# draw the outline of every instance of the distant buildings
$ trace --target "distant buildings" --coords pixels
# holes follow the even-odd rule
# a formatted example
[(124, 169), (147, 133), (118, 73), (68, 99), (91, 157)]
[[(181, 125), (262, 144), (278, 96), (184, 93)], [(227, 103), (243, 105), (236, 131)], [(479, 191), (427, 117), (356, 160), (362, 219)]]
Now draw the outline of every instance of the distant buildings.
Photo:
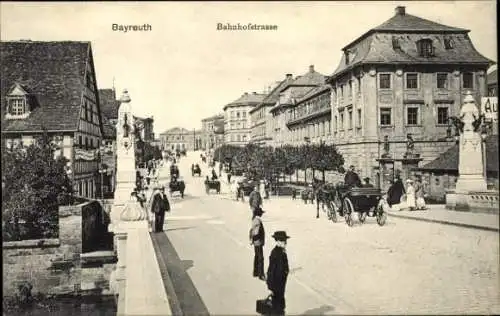
[(178, 127), (174, 127), (160, 134), (160, 138), (161, 148), (164, 150), (176, 151), (177, 150), (187, 150), (191, 151), (201, 148), (201, 138), (202, 134), (201, 131), (192, 130), (188, 130), (184, 128)]
[(1, 76), (0, 80), (1, 98), (1, 128), (2, 138), (8, 148), (14, 144), (22, 143), (28, 145), (45, 129), (54, 142), (60, 148), (56, 154), (69, 158), (68, 173), (73, 182), (75, 194), (83, 197), (94, 198), (96, 191), (96, 187), (100, 180), (98, 171), (99, 167), (97, 152), (103, 138), (104, 130), (96, 81), (92, 49), (90, 42), (67, 41), (55, 42), (21, 41), (0, 42), (0, 62)]
[(224, 140), (224, 114), (218, 114), (213, 116), (206, 118), (202, 120), (202, 125), (201, 132), (202, 142), (201, 147), (205, 150), (209, 150), (214, 149), (223, 144)]
[(251, 137), (251, 129), (250, 110), (261, 103), (266, 95), (257, 93), (256, 92), (250, 93), (245, 92), (240, 98), (224, 106), (224, 137), (225, 144), (229, 144), (233, 145), (242, 146), (248, 143)]
[[(103, 165), (101, 167), (99, 171), (102, 176), (103, 186), (103, 195), (114, 191), (116, 176), (116, 145), (116, 123), (118, 119), (118, 110), (120, 105), (120, 101), (116, 99), (116, 94), (114, 89), (99, 89), (99, 97), (101, 105), (101, 109), (103, 125), (103, 139), (104, 143), (100, 151)], [(97, 196), (101, 196), (100, 191)]]

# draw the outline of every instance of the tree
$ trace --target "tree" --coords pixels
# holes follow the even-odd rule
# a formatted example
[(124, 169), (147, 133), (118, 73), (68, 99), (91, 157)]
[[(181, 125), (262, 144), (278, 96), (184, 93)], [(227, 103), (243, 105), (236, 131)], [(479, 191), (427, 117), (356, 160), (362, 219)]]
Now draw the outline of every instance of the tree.
[(72, 186), (65, 170), (67, 159), (61, 156), (54, 160), (54, 153), (56, 149), (46, 131), (33, 144), (27, 147), (20, 146), (2, 151), (3, 198), (2, 209), (3, 235), (4, 241), (46, 238), (58, 237), (58, 209), (59, 205), (71, 203)]
[(322, 142), (319, 146), (317, 145), (313, 147), (312, 160), (312, 164), (313, 168), (322, 172), (322, 177), (323, 183), (325, 180), (325, 171), (337, 170), (344, 164), (344, 160), (342, 155), (336, 149), (335, 145), (327, 145)]

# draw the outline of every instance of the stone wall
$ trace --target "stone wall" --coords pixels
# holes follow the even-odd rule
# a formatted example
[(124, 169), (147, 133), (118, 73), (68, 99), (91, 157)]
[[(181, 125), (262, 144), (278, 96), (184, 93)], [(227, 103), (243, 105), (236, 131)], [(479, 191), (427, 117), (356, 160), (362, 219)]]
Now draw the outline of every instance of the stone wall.
[[(82, 260), (82, 241), (86, 239), (96, 243), (105, 231), (102, 229), (103, 223), (102, 218), (107, 216), (98, 202), (93, 201), (71, 206), (60, 206), (59, 211), (59, 238), (53, 239), (28, 240), (3, 243), (3, 296), (10, 296), (15, 295), (18, 285), (26, 280), (33, 285), (32, 293), (52, 294), (56, 295), (63, 294), (76, 294), (91, 290), (93, 295), (97, 293), (106, 294), (104, 289), (109, 288), (109, 277), (117, 258), (112, 250), (93, 252), (87, 252)], [(99, 234), (85, 237), (84, 228), (98, 227)], [(81, 219), (85, 218), (86, 224)], [(82, 263), (87, 263), (83, 268)]]
[(70, 293), (80, 289), (81, 277), (80, 260), (82, 228), (81, 216), (82, 204), (74, 206), (59, 208), (59, 239), (52, 239), (30, 240), (3, 243), (3, 296), (14, 295), (20, 282), (27, 281), (33, 285), (32, 293), (57, 294)]

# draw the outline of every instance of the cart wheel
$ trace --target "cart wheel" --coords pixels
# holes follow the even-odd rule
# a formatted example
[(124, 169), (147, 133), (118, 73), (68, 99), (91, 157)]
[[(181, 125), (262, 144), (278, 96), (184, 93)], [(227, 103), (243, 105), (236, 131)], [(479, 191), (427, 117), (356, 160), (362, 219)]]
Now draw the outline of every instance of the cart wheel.
[(366, 219), (367, 215), (367, 213), (365, 212), (362, 212), (358, 213), (358, 218), (360, 222), (360, 223), (364, 223)]
[(354, 223), (352, 216), (353, 210), (354, 212), (354, 207), (352, 203), (349, 199), (350, 198), (345, 198), (343, 207), (344, 209), (345, 219), (348, 226), (352, 227)]

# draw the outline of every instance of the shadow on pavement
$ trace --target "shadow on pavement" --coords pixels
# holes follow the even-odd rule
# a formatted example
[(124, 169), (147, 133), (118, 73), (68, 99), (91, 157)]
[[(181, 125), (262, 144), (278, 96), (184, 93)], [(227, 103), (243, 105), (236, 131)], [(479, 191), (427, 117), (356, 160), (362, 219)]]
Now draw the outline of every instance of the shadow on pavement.
[(333, 311), (334, 309), (334, 307), (329, 305), (323, 305), (320, 307), (316, 308), (307, 310), (300, 315), (323, 315), (327, 312)]
[(166, 229), (167, 232), (171, 231), (184, 230), (192, 229), (196, 227), (197, 226), (189, 226), (185, 227), (181, 227), (175, 228)]
[(182, 315), (209, 315), (208, 310), (194, 284), (188, 274), (186, 270), (194, 266), (193, 260), (181, 260), (172, 244), (165, 233), (152, 233), (151, 235), (157, 256), (162, 277), (172, 309), (173, 315), (179, 315), (179, 309)]
[(170, 195), (169, 198), (175, 200), (176, 202), (177, 203), (182, 201), (191, 200), (199, 199), (201, 197), (197, 196), (196, 196), (185, 194), (183, 199), (179, 193), (174, 193), (174, 195)]

